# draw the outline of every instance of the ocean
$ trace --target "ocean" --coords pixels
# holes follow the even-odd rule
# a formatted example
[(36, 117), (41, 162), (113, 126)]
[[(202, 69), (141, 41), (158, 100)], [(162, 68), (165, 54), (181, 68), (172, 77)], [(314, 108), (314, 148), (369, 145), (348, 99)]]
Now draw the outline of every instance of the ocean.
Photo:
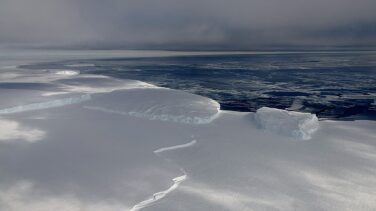
[(38, 69), (67, 69), (78, 70), (82, 73), (99, 74), (118, 78), (139, 80), (163, 87), (181, 90), (211, 98), (219, 102), (222, 110), (240, 111), (244, 112), (255, 111), (262, 107), (268, 107), (314, 113), (320, 118), (343, 119), (361, 118), (366, 119), (374, 119), (376, 115), (376, 52), (370, 51), (344, 52), (269, 52), (249, 54), (229, 55), (207, 55), (131, 58), (115, 58), (80, 60), (71, 60), (43, 63), (25, 66), (25, 68)]

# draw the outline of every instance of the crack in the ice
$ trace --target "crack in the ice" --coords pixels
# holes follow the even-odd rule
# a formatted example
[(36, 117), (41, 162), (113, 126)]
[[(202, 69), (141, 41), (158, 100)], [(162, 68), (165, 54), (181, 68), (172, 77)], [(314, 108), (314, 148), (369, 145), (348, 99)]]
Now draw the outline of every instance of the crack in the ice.
[[(130, 211), (137, 211), (150, 206), (159, 200), (163, 198), (168, 194), (178, 188), (180, 184), (181, 183), (186, 180), (188, 176), (187, 177), (186, 171), (182, 168), (180, 168), (180, 171), (184, 174), (181, 176), (179, 176), (172, 179), (172, 181), (175, 183), (167, 189), (166, 190), (155, 193), (149, 198), (134, 205)], [(172, 162), (170, 160), (161, 156), (160, 153), (168, 151), (190, 147), (197, 143), (196, 139), (191, 141), (191, 142), (184, 144), (161, 148), (154, 151), (154, 155), (155, 154), (170, 162)]]

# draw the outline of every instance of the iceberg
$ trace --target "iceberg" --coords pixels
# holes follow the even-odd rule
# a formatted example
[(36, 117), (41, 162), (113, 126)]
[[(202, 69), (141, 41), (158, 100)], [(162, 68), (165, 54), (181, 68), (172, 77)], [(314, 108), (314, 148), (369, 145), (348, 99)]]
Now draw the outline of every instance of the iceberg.
[(317, 116), (314, 114), (297, 112), (293, 111), (288, 111), (274, 108), (262, 107), (255, 112), (254, 118), (259, 126), (265, 130), (279, 134), (290, 136), (297, 139), (305, 140), (309, 140), (314, 133), (318, 130), (319, 126), (319, 122)]

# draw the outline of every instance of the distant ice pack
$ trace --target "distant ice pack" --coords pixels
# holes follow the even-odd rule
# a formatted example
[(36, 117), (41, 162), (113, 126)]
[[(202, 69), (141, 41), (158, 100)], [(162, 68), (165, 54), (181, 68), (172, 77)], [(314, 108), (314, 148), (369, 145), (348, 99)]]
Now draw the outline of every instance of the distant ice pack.
[(303, 140), (307, 140), (311, 139), (312, 134), (318, 130), (319, 126), (319, 122), (317, 116), (314, 114), (297, 112), (265, 107), (262, 107), (256, 111), (255, 116), (255, 120), (260, 126), (262, 128), (268, 131), (282, 135), (291, 136), (297, 139)]

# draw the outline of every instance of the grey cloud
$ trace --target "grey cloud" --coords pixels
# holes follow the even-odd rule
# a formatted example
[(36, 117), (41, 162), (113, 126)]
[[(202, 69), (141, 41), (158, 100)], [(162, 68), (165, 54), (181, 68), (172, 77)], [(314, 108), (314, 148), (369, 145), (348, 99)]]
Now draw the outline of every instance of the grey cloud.
[(372, 0), (318, 0), (314, 1), (302, 0), (236, 0), (232, 1), (220, 0), (153, 0), (114, 0), (108, 1), (90, 0), (32, 0), (0, 0), (0, 44), (19, 44), (49, 46), (71, 46), (99, 48), (156, 48), (179, 49), (247, 49), (280, 46), (363, 46), (370, 47), (376, 45), (376, 14), (374, 10), (376, 2)]

